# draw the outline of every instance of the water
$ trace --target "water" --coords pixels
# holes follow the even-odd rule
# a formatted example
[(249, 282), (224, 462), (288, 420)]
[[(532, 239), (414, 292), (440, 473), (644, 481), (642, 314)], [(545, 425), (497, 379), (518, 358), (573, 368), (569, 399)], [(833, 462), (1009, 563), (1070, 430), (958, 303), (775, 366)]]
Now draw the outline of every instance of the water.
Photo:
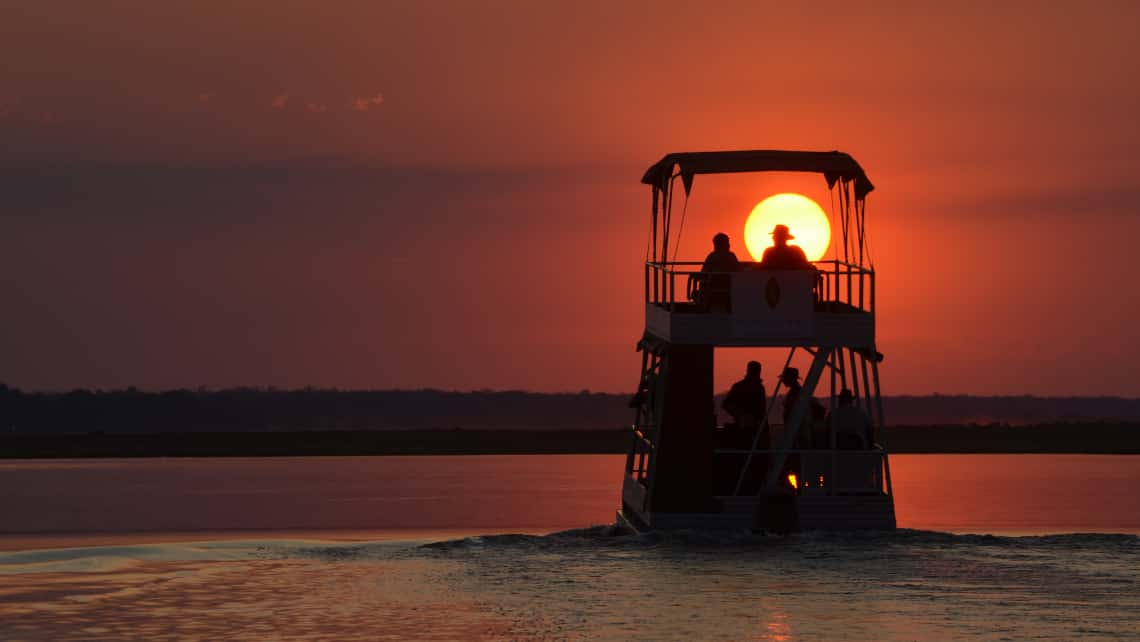
[(431, 457), (0, 462), (0, 639), (378, 639), (391, 638), (462, 639), (957, 639), (1140, 639), (1140, 469), (1136, 456), (897, 456), (891, 459), (901, 531), (888, 534), (804, 534), (782, 537), (686, 532), (625, 537), (610, 529), (623, 458), (609, 456)]

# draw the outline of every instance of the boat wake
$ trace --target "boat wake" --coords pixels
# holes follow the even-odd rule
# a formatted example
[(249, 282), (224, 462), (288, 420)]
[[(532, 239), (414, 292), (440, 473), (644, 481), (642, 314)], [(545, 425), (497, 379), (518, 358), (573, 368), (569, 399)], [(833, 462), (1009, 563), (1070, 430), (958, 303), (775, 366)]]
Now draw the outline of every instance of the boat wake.
[(807, 532), (784, 535), (756, 534), (744, 531), (677, 530), (632, 534), (611, 523), (544, 534), (499, 534), (477, 535), (438, 541), (410, 540), (341, 543), (317, 540), (245, 540), (103, 546), (0, 552), (0, 575), (40, 572), (109, 572), (122, 570), (134, 564), (153, 562), (215, 562), (284, 559), (306, 559), (333, 562), (373, 561), (414, 557), (459, 557), (484, 553), (562, 553), (606, 551), (694, 553), (727, 555), (753, 551), (771, 554), (811, 554), (825, 551), (830, 555), (899, 549), (942, 551), (956, 549), (1032, 550), (1055, 553), (1087, 551), (1140, 557), (1140, 536), (1131, 534), (1081, 533), (1015, 536), (953, 533), (904, 529), (887, 532)]
[(934, 547), (979, 546), (1017, 548), (1096, 549), (1117, 549), (1123, 552), (1140, 553), (1140, 535), (1107, 533), (1080, 533), (1027, 535), (960, 534), (928, 530), (897, 529), (893, 531), (805, 532), (782, 535), (755, 533), (749, 531), (695, 530), (652, 531), (644, 534), (632, 534), (616, 525), (598, 525), (556, 532), (544, 535), (509, 534), (474, 536), (422, 544), (417, 548), (424, 551), (459, 552), (472, 550), (521, 548), (540, 549), (601, 548), (627, 547), (632, 548), (695, 548), (723, 547), (730, 548), (846, 547), (919, 546)]

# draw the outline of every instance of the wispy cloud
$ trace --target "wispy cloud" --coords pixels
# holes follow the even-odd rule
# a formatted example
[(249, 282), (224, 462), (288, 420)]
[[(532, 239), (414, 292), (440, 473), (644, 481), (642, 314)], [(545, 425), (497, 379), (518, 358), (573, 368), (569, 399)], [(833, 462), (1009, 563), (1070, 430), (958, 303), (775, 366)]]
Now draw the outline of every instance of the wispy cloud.
[(198, 95), (198, 102), (201, 104), (208, 104), (216, 94), (212, 92), (203, 92)]
[(284, 109), (286, 106), (289, 99), (289, 94), (282, 94), (277, 96), (273, 99), (271, 104), (272, 108), (277, 109)]
[(317, 103), (309, 103), (306, 105), (306, 109), (308, 112), (319, 113), (327, 111), (327, 107), (325, 104)]
[(375, 96), (358, 98), (352, 102), (351, 106), (354, 111), (366, 111), (372, 107), (382, 104), (384, 99), (382, 93), (377, 93)]

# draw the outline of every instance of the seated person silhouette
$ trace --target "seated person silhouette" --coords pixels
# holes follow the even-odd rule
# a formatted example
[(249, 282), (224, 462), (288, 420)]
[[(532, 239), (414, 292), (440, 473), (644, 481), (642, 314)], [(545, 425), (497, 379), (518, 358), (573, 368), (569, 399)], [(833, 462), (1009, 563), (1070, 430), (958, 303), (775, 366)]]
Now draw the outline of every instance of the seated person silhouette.
[(851, 390), (845, 388), (839, 394), (837, 407), (832, 411), (830, 420), (831, 428), (835, 431), (836, 447), (841, 450), (861, 450), (868, 449), (872, 443), (872, 424), (870, 419), (859, 407), (854, 404), (854, 396)]
[(771, 235), (775, 244), (765, 250), (757, 267), (761, 269), (781, 270), (810, 269), (814, 267), (807, 258), (801, 247), (788, 245), (788, 240), (794, 240), (787, 225), (776, 225)]
[(729, 305), (730, 277), (728, 273), (740, 270), (740, 261), (730, 249), (730, 240), (727, 234), (719, 233), (713, 237), (713, 251), (708, 254), (701, 268), (701, 274), (690, 275), (688, 286), (690, 299), (705, 308), (721, 307), (727, 309)]
[(722, 404), (723, 409), (732, 417), (734, 424), (728, 432), (730, 440), (740, 447), (750, 448), (756, 430), (759, 429), (763, 432), (757, 446), (761, 449), (768, 449), (768, 425), (764, 422), (767, 406), (766, 390), (761, 377), (761, 364), (755, 360), (747, 363), (745, 377), (733, 384)]

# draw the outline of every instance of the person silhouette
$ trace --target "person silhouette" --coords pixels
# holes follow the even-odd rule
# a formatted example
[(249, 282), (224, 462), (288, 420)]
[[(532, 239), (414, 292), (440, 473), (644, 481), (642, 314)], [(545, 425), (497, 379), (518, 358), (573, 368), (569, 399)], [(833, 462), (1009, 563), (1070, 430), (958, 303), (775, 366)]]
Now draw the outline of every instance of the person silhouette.
[(767, 399), (766, 390), (761, 377), (761, 364), (756, 361), (751, 361), (747, 364), (744, 378), (733, 384), (722, 404), (723, 409), (730, 415), (737, 426), (744, 429), (751, 429), (761, 425), (766, 414)]
[(712, 240), (714, 249), (707, 256), (702, 266), (702, 272), (731, 272), (739, 270), (740, 265), (737, 256), (730, 250), (730, 239), (728, 235), (722, 232), (715, 235)]
[(831, 427), (835, 432), (836, 444), (839, 450), (863, 450), (869, 448), (873, 441), (873, 428), (871, 420), (859, 407), (854, 404), (854, 396), (851, 390), (844, 388), (838, 396), (838, 404), (831, 414)]
[(792, 367), (786, 367), (780, 376), (780, 380), (788, 389), (784, 397), (783, 418), (785, 426), (789, 420), (792, 410), (798, 400), (802, 387), (799, 380), (799, 373), (798, 368)]
[[(797, 438), (797, 444), (802, 448), (811, 448), (813, 441), (813, 432), (817, 423), (822, 423), (826, 416), (826, 410), (816, 398), (810, 397), (808, 404), (808, 411), (802, 419)], [(790, 421), (792, 412), (802, 393), (802, 388), (798, 368), (788, 367), (780, 374), (780, 380), (787, 389), (783, 403), (783, 418), (785, 429)]]
[(795, 238), (790, 232), (788, 226), (780, 224), (775, 226), (771, 234), (775, 245), (766, 249), (763, 253), (758, 267), (762, 269), (786, 270), (795, 269), (808, 269), (813, 267), (802, 249), (797, 246), (788, 245), (788, 241)]
[(728, 307), (729, 303), (730, 277), (728, 273), (738, 271), (740, 267), (740, 263), (736, 255), (730, 250), (730, 239), (724, 232), (715, 234), (712, 240), (714, 249), (707, 256), (701, 268), (701, 274), (690, 275), (688, 286), (690, 299), (707, 307), (717, 306)]
[[(755, 444), (756, 450), (767, 451), (770, 447), (770, 429), (766, 420), (767, 408), (767, 393), (761, 377), (761, 364), (755, 360), (747, 363), (745, 377), (733, 384), (721, 406), (733, 418), (733, 424), (724, 426), (722, 448), (752, 449)], [(768, 455), (764, 454), (751, 457), (738, 454), (727, 456), (719, 469), (727, 473), (718, 484), (726, 493), (734, 492), (741, 467), (750, 461), (743, 488), (754, 492), (758, 490), (767, 470)]]

